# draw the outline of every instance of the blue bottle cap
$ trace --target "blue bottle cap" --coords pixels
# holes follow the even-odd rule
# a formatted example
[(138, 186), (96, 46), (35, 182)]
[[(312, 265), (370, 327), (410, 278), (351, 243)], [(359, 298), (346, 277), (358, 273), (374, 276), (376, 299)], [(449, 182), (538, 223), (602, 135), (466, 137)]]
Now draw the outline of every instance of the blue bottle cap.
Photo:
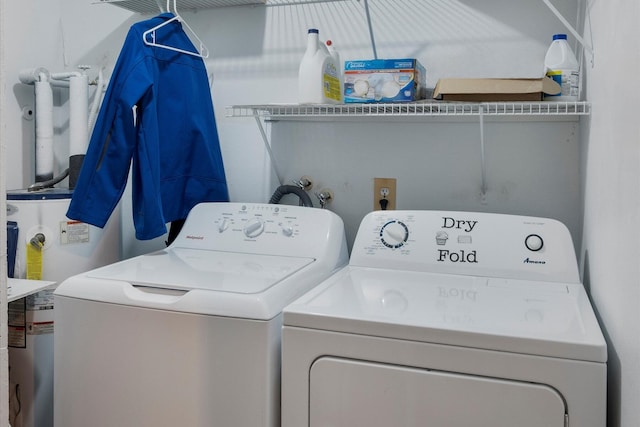
[(565, 34), (556, 34), (554, 35), (553, 36), (553, 40), (559, 40), (563, 39), (565, 40), (567, 39), (567, 35)]
[[(309, 34), (314, 33), (318, 34), (319, 32), (319, 30), (317, 29), (312, 28), (308, 30), (308, 32)], [(565, 37), (566, 39), (566, 36)]]

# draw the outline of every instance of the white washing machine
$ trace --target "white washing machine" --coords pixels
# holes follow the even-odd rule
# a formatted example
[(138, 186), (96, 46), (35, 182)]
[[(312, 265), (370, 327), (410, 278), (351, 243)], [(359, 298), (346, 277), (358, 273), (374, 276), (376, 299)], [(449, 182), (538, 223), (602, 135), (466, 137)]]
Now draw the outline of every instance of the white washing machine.
[(606, 423), (606, 344), (580, 279), (571, 238), (565, 225), (550, 219), (482, 213), (424, 211), (378, 211), (363, 218), (348, 265), (284, 309), (283, 318), (282, 427), (380, 427), (384, 426), (475, 427), (603, 427)]
[(56, 317), (54, 395), (54, 420), (57, 427), (280, 426), (280, 345), (282, 308), (347, 263), (348, 259), (343, 221), (330, 211), (296, 206), (228, 203), (203, 203), (193, 208), (178, 238), (166, 249), (101, 268), (65, 280), (55, 291)]

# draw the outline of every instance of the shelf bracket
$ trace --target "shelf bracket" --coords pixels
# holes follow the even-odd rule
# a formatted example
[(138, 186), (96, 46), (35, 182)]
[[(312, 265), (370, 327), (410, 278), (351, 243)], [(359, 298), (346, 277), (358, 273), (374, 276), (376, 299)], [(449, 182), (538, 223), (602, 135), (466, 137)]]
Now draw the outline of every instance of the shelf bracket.
[(256, 110), (253, 110), (254, 117), (261, 135), (264, 145), (270, 160), (271, 165), (278, 181), (279, 185), (283, 185), (283, 179), (279, 172), (279, 171), (275, 157), (272, 151), (270, 142), (265, 130), (262, 122)]
[(164, 1), (160, 0), (155, 0), (158, 7), (160, 11), (160, 13), (164, 13), (169, 12), (169, 10), (167, 6), (165, 9), (165, 5)]
[(364, 0), (364, 6), (367, 23), (368, 28), (370, 37), (373, 54), (373, 59), (378, 59), (376, 44), (374, 34), (369, 7), (368, 0)]
[[(591, 63), (593, 67), (593, 62), (594, 52), (591, 44), (584, 40), (584, 39), (562, 15), (558, 10), (551, 2), (550, 0), (542, 0), (544, 3), (550, 10), (561, 22), (572, 35), (573, 35), (583, 48), (585, 50), (591, 55)], [(587, 5), (586, 12), (589, 15), (588, 7)]]
[(486, 165), (485, 154), (484, 121), (484, 106), (480, 105), (479, 108), (479, 120), (480, 138), (481, 172), (481, 203), (486, 205), (486, 195), (487, 191), (486, 176)]

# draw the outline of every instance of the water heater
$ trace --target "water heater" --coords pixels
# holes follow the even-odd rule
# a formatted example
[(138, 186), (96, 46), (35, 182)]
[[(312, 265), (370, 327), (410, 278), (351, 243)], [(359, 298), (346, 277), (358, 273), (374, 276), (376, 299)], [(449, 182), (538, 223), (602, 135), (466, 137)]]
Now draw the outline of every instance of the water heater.
[[(66, 214), (72, 195), (72, 190), (55, 188), (36, 191), (19, 190), (7, 192), (7, 220), (14, 229), (8, 250), (12, 255), (15, 250), (15, 262), (13, 266), (13, 277), (21, 279), (40, 279), (59, 283), (70, 276), (118, 261), (120, 257), (120, 214), (115, 211), (106, 227), (102, 229), (66, 218)], [(53, 352), (54, 324), (53, 289), (48, 289), (9, 304), (8, 335), (9, 340), (10, 418), (12, 427), (53, 427)]]
[(120, 248), (120, 224), (118, 212), (114, 212), (109, 223), (102, 229), (66, 218), (66, 214), (73, 190), (53, 188), (34, 192), (23, 190), (7, 192), (7, 220), (17, 222), (18, 233), (14, 278), (27, 278), (27, 262), (37, 262), (37, 260), (27, 260), (27, 245), (41, 242), (41, 259), (42, 273), (40, 279), (59, 282), (73, 275), (104, 265), (118, 261)]

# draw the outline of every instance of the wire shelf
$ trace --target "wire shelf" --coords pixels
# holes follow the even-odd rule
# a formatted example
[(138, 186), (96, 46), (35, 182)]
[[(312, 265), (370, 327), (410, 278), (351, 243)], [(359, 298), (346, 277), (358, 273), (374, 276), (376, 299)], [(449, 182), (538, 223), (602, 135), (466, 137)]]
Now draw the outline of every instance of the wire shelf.
[[(208, 9), (233, 6), (253, 6), (257, 5), (268, 6), (282, 6), (299, 5), (311, 3), (324, 3), (334, 1), (346, 1), (344, 0), (180, 0), (179, 5), (179, 10), (195, 10)], [(99, 4), (103, 4), (107, 3), (138, 13), (157, 13), (167, 0), (95, 0), (94, 3)]]
[(384, 103), (360, 104), (329, 104), (315, 105), (281, 104), (248, 105), (230, 106), (226, 108), (226, 117), (258, 117), (275, 120), (298, 119), (346, 118), (413, 117), (436, 117), (493, 116), (515, 116), (523, 118), (527, 116), (539, 117), (546, 116), (581, 116), (590, 114), (590, 104), (586, 102), (504, 102), (482, 103), (432, 102), (415, 102), (390, 104)]
[[(266, 0), (180, 0), (179, 4), (180, 10), (193, 10), (242, 5), (264, 5)], [(160, 11), (160, 6), (166, 4), (165, 0), (99, 0), (94, 3), (108, 3), (138, 13), (156, 13)]]

